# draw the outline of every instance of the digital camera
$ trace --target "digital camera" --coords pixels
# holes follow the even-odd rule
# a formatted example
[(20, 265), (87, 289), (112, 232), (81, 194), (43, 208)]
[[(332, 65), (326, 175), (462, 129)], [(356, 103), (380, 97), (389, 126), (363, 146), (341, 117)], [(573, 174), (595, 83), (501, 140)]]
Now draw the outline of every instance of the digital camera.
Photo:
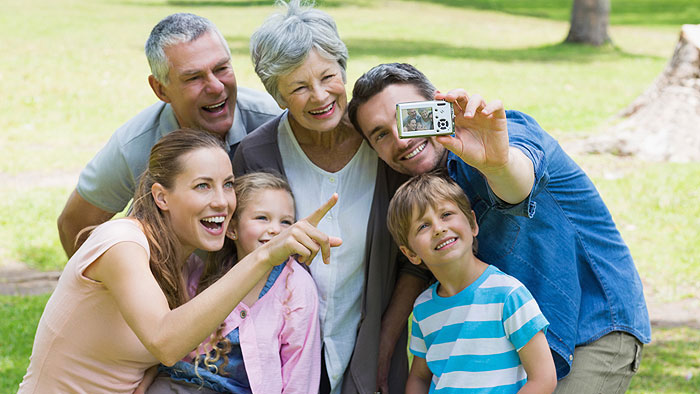
[(396, 106), (396, 117), (398, 134), (399, 138), (427, 137), (443, 135), (449, 135), (454, 133), (454, 115), (452, 103), (444, 101), (422, 101), (418, 102), (412, 102), (398, 103)]

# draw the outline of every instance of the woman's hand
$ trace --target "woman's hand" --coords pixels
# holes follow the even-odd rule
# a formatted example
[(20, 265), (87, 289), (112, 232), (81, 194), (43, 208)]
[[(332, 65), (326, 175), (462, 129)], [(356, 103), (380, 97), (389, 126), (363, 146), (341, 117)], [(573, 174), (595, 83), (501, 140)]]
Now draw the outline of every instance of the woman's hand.
[(334, 206), (338, 199), (338, 195), (334, 194), (330, 199), (305, 219), (299, 221), (282, 232), (260, 248), (266, 250), (269, 255), (268, 260), (271, 265), (277, 265), (282, 263), (287, 260), (290, 255), (296, 255), (299, 262), (307, 264), (310, 264), (320, 249), (325, 264), (330, 263), (330, 248), (338, 246), (342, 244), (342, 240), (336, 237), (328, 236), (316, 228), (318, 224), (328, 211)]

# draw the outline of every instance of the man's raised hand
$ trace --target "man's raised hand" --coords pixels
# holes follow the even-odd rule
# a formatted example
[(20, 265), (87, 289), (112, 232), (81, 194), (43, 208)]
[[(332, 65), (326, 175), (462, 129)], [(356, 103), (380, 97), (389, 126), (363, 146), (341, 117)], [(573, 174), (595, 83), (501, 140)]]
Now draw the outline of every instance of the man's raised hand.
[(498, 100), (487, 103), (478, 93), (470, 96), (462, 89), (455, 89), (446, 93), (437, 93), (434, 99), (447, 101), (453, 103), (455, 115), (455, 137), (447, 136), (437, 136), (437, 141), (458, 156), (468, 164), (485, 173), (497, 171), (504, 167), (509, 161), (509, 151), (507, 125), (505, 112), (502, 102)]

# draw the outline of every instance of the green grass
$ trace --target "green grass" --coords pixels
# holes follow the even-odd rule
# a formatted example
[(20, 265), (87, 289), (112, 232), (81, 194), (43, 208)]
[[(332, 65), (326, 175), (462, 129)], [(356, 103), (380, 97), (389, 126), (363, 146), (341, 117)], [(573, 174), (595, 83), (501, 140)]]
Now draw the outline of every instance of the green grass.
[(43, 270), (58, 270), (62, 269), (67, 260), (57, 235), (56, 220), (70, 191), (68, 187), (21, 189), (19, 193), (0, 190), (0, 251), (4, 251), (5, 256), (0, 255), (0, 258), (10, 258), (17, 261), (27, 262), (31, 267)]
[(16, 393), (18, 385), (26, 371), (36, 329), (41, 314), (48, 299), (48, 295), (22, 297), (0, 296), (0, 377), (0, 393)]
[[(700, 18), (700, 3), (684, 0), (610, 0), (611, 6), (610, 23), (614, 25), (630, 24), (635, 25), (677, 25), (687, 23), (697, 23)], [(423, 2), (441, 4), (458, 8), (468, 8), (482, 10), (491, 10), (523, 16), (527, 16), (565, 21), (570, 21), (573, 0), (416, 0)]]
[[(187, 11), (206, 16), (219, 26), (231, 46), (238, 85), (263, 89), (250, 64), (247, 39), (273, 9), (272, 0), (190, 1), (138, 0), (31, 0), (4, 0), (0, 22), (0, 86), (4, 105), (0, 106), (0, 248), (0, 261), (17, 260), (40, 269), (60, 269), (66, 261), (58, 240), (55, 222), (77, 178), (77, 173), (123, 122), (156, 100), (145, 80), (149, 73), (143, 52), (144, 41), (156, 21), (173, 12)], [(348, 92), (359, 75), (378, 63), (395, 61), (415, 63), (442, 91), (460, 87), (533, 115), (550, 133), (563, 140), (603, 132), (616, 114), (647, 88), (667, 63), (678, 37), (680, 24), (700, 21), (700, 4), (695, 0), (612, 0), (610, 35), (614, 44), (600, 48), (561, 44), (568, 31), (571, 0), (419, 0), (415, 1), (325, 0), (318, 3), (336, 19), (341, 36), (349, 46)], [(607, 156), (576, 156), (599, 188), (632, 251), (646, 288), (663, 301), (685, 300), (700, 295), (700, 210), (697, 203), (700, 186), (699, 163), (673, 164), (650, 163)], [(698, 364), (700, 331), (672, 328), (655, 330), (653, 344), (647, 347), (642, 369), (631, 385), (634, 393), (683, 393), (700, 391)], [(0, 393), (14, 391), (26, 368), (34, 331), (46, 297), (0, 297)]]
[(654, 342), (644, 348), (642, 363), (638, 373), (632, 380), (628, 393), (639, 394), (678, 393), (700, 393), (700, 329), (680, 328), (658, 328), (654, 330)]
[(700, 166), (696, 164), (666, 163), (646, 163), (631, 159), (621, 159), (608, 156), (587, 156), (578, 160), (588, 171), (607, 204), (625, 240), (629, 245), (639, 271), (646, 287), (653, 288), (661, 301), (671, 301), (697, 297), (700, 291), (700, 206), (696, 203), (700, 198)]

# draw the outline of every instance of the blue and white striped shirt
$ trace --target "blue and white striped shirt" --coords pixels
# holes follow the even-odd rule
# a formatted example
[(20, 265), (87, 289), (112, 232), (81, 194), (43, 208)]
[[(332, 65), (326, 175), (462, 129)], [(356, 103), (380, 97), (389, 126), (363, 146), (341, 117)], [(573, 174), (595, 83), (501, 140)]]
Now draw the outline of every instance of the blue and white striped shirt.
[(538, 332), (546, 330), (549, 324), (530, 293), (518, 280), (489, 265), (482, 275), (472, 284), (452, 297), (442, 297), (437, 294), (437, 282), (419, 296), (414, 305), (410, 351), (417, 357), (425, 358), (433, 377), (429, 393), (515, 393), (525, 384), (527, 377), (517, 352)]

